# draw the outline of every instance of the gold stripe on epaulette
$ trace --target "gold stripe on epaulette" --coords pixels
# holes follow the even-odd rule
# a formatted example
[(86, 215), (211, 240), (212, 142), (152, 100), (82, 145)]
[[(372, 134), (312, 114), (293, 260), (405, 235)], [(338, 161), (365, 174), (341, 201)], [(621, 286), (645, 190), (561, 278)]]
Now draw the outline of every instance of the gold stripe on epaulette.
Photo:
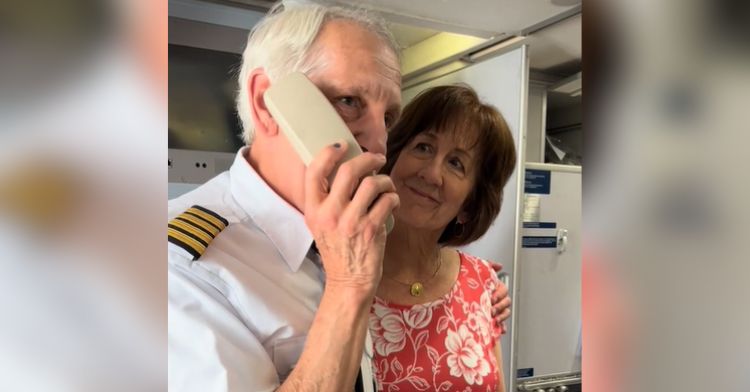
[(204, 245), (187, 235), (172, 228), (168, 228), (168, 237), (174, 237), (193, 249), (196, 253), (201, 254), (205, 253), (206, 248)]
[(227, 220), (214, 212), (198, 205), (194, 205), (184, 212), (168, 222), (168, 241), (186, 251), (196, 260), (203, 255), (209, 245), (212, 241), (228, 224)]
[(193, 225), (202, 229), (214, 237), (221, 231), (217, 228), (211, 224), (200, 218), (187, 212), (185, 212), (177, 217), (176, 219), (187, 221)]
[(200, 228), (198, 228), (191, 224), (179, 219), (174, 219), (169, 222), (169, 224), (180, 228), (188, 232), (204, 241), (207, 244), (213, 240), (214, 236), (207, 233)]
[(215, 217), (198, 209), (192, 206), (187, 212), (196, 215), (212, 224), (221, 231), (226, 227), (225, 224)]

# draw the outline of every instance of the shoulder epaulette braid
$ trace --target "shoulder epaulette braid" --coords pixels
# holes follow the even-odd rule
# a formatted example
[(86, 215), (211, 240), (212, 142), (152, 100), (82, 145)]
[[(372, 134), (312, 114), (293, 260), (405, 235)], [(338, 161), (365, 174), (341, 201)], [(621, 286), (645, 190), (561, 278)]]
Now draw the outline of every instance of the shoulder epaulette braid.
[(198, 259), (205, 251), (212, 240), (228, 225), (228, 221), (216, 213), (198, 205), (195, 205), (168, 222), (168, 241), (184, 249), (192, 255), (194, 260)]

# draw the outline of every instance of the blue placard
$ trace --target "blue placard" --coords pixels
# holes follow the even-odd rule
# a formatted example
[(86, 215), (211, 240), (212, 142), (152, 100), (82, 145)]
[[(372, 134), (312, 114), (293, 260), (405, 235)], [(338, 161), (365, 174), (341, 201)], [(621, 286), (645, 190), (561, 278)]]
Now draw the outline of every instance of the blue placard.
[(556, 222), (523, 222), (523, 228), (535, 229), (539, 228), (540, 229), (555, 229), (556, 227)]
[(557, 248), (557, 237), (549, 236), (522, 236), (522, 248)]
[(528, 194), (550, 194), (551, 172), (552, 171), (546, 170), (526, 169), (525, 174), (525, 185), (524, 192)]
[(534, 376), (534, 369), (532, 368), (520, 368), (522, 369), (517, 369), (517, 378), (521, 378), (532, 377)]

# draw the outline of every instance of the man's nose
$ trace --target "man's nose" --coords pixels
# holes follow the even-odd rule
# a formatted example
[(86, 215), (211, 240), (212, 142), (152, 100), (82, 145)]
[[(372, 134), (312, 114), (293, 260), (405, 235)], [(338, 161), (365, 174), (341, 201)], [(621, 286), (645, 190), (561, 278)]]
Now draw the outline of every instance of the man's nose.
[(387, 130), (382, 115), (377, 115), (377, 113), (370, 113), (370, 114), (361, 119), (351, 126), (355, 137), (362, 148), (367, 151), (374, 153), (386, 154)]

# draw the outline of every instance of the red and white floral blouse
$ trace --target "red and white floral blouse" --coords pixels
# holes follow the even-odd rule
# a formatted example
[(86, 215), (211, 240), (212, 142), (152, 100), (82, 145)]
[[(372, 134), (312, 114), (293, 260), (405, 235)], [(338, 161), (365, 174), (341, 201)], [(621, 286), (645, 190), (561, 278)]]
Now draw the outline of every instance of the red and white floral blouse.
[(407, 306), (390, 303), (376, 297), (371, 310), (369, 325), (374, 345), (374, 372), (379, 391), (496, 391), (499, 380), (495, 350), (501, 331), (492, 321), (490, 299), (498, 280), (488, 261), (460, 252), (460, 271), (456, 282), (450, 292), (441, 298), (425, 304)]

